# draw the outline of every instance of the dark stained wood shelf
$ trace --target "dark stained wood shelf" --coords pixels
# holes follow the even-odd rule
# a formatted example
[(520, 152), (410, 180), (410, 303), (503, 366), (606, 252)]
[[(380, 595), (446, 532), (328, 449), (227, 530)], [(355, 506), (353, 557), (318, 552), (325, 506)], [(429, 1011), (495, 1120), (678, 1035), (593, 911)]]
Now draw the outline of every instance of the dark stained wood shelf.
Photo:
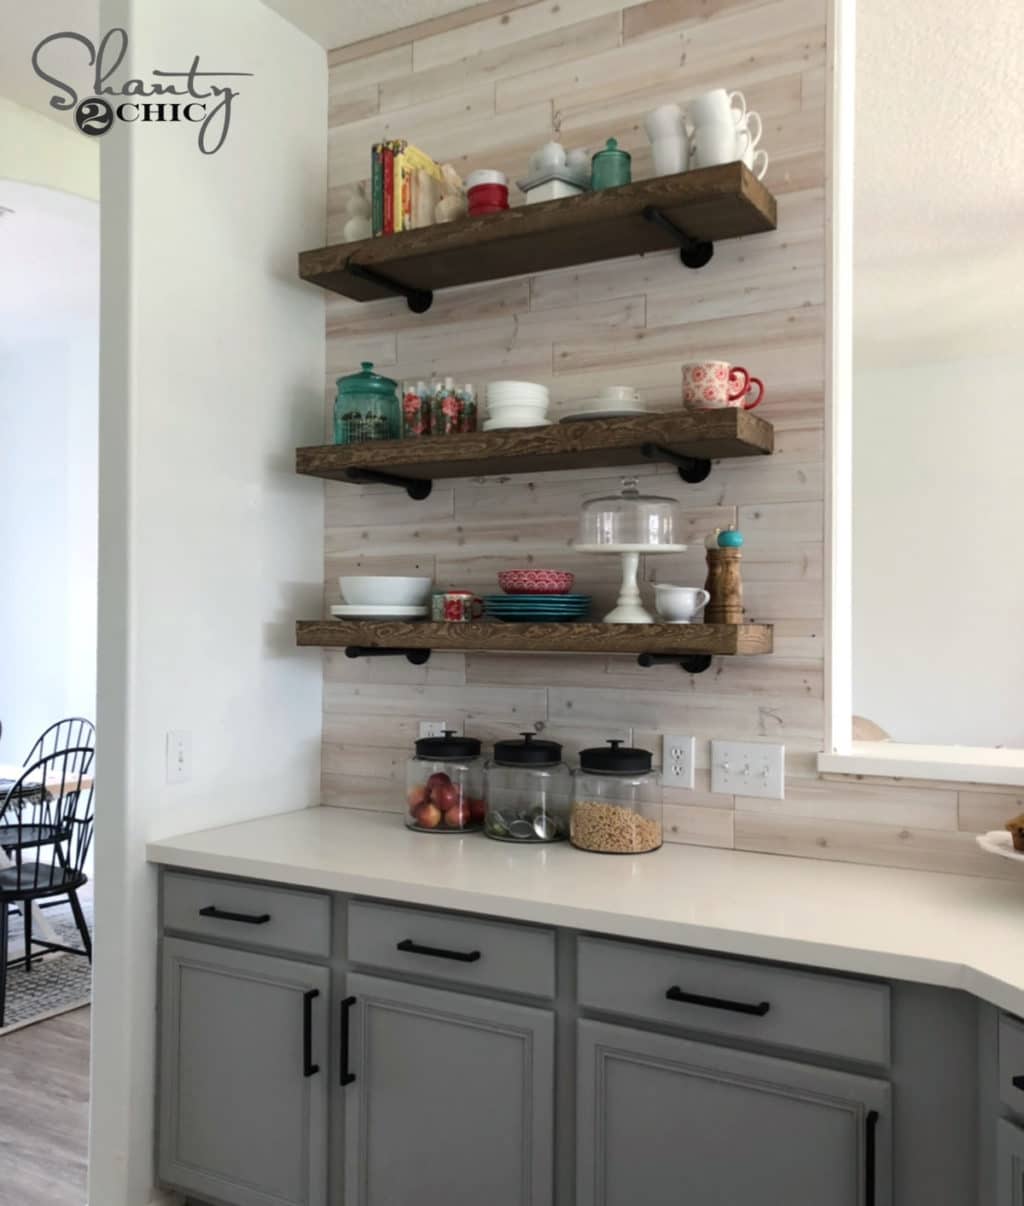
[(438, 289), (680, 247), (679, 235), (644, 212), (654, 210), (693, 242), (708, 243), (765, 232), (776, 228), (776, 198), (739, 162), (631, 183), (624, 186), (536, 204), (518, 206), (498, 214), (475, 218), (469, 217), (420, 229), (302, 252), (298, 258), (301, 278), (361, 302), (392, 296), (397, 290), (373, 278), (375, 274), (405, 288), (428, 294)]
[(578, 623), (511, 623), (482, 621), (463, 623), (414, 622), (334, 619), (297, 622), (297, 643), (301, 646), (365, 648), (384, 648), (397, 651), (417, 650), (584, 653), (686, 655), (727, 655), (766, 654), (772, 651), (772, 626), (764, 624), (610, 624), (594, 622)]
[(296, 450), (296, 469), (301, 474), (341, 481), (358, 480), (361, 471), (382, 473), (414, 481), (495, 474), (517, 474), (580, 468), (629, 466), (645, 461), (644, 446), (655, 445), (681, 457), (704, 460), (765, 455), (773, 451), (774, 433), (771, 424), (751, 412), (730, 408), (692, 413), (682, 410), (639, 417), (556, 423), (549, 426), (353, 444), (306, 447)]

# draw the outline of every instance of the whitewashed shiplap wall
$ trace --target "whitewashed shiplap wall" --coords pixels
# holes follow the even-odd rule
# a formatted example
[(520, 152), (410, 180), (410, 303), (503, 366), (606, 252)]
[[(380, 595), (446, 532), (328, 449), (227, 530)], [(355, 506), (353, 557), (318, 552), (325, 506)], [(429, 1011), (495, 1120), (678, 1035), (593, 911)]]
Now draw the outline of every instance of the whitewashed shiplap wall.
[[(484, 165), (521, 177), (530, 152), (551, 137), (593, 149), (613, 135), (632, 153), (634, 179), (652, 174), (642, 116), (651, 108), (720, 85), (741, 89), (763, 116), (771, 164), (766, 182), (780, 200), (777, 233), (718, 245), (712, 264), (696, 274), (683, 270), (672, 252), (441, 293), (426, 316), (411, 315), (401, 301), (364, 306), (331, 296), (327, 316), (327, 417), (335, 378), (367, 358), (396, 379), (450, 373), (481, 388), (491, 379), (512, 376), (547, 382), (560, 411), (609, 384), (636, 384), (652, 410), (678, 406), (681, 362), (706, 355), (744, 364), (768, 383), (764, 413), (776, 426), (778, 451), (771, 459), (720, 463), (706, 482), (689, 487), (663, 467), (637, 467), (647, 486), (680, 499), (696, 548), (683, 556), (646, 560), (646, 579), (703, 582), (702, 534), (733, 521), (747, 534), (744, 574), (748, 615), (775, 624), (775, 654), (766, 658), (718, 659), (707, 674), (690, 678), (671, 666), (642, 671), (628, 658), (436, 654), (420, 669), (399, 660), (356, 662), (325, 652), (323, 795), (325, 804), (402, 811), (405, 763), (421, 719), (445, 719), (488, 741), (531, 728), (564, 742), (569, 754), (615, 735), (655, 744), (661, 731), (780, 740), (787, 745), (787, 799), (767, 801), (712, 795), (703, 767), (696, 792), (668, 792), (667, 831), (672, 841), (999, 876), (1015, 869), (978, 853), (971, 837), (1024, 805), (997, 790), (958, 791), (955, 785), (825, 781), (814, 773), (814, 756), (823, 744), (823, 437), (825, 346), (826, 0), (654, 0), (624, 8), (619, 0), (493, 0), (481, 6), (330, 53), (329, 239), (341, 240), (343, 186), (366, 177), (373, 141), (404, 136), (465, 172)], [(529, 564), (572, 568), (602, 608), (614, 599), (618, 564), (573, 553), (572, 544), (581, 501), (618, 488), (619, 475), (596, 471), (440, 482), (422, 504), (387, 489), (326, 485), (325, 601), (338, 602), (337, 575), (347, 572), (430, 573), (439, 585), (493, 591), (498, 569)]]

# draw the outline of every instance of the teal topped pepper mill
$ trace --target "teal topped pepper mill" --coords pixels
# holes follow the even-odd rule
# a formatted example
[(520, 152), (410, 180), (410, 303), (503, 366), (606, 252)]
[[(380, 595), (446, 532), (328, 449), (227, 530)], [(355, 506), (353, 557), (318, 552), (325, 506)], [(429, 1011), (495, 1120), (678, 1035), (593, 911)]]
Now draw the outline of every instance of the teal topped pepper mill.
[(619, 149), (616, 138), (608, 138), (605, 149), (594, 153), (591, 163), (591, 186), (593, 190), (615, 187), (630, 183), (631, 179), (631, 157), (629, 153)]

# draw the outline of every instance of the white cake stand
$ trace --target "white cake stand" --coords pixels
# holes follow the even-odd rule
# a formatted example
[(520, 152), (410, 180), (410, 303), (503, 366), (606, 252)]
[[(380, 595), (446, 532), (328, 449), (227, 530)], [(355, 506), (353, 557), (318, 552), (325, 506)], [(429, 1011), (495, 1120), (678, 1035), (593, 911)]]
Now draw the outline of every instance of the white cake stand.
[(643, 606), (639, 588), (638, 577), (640, 556), (686, 552), (688, 546), (684, 544), (656, 545), (638, 544), (575, 545), (575, 551), (590, 554), (620, 554), (622, 561), (622, 583), (615, 608), (602, 618), (606, 623), (648, 624), (656, 622), (654, 616)]

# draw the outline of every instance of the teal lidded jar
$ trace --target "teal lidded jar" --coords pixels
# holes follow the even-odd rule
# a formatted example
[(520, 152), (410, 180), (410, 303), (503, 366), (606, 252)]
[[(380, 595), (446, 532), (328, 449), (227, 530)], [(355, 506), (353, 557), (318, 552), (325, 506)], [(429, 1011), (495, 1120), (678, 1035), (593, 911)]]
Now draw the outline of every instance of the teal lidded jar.
[(334, 407), (334, 443), (347, 444), (376, 440), (397, 439), (400, 434), (400, 411), (396, 381), (372, 372), (373, 362), (361, 362), (361, 372), (336, 379), (337, 391)]
[(595, 153), (591, 162), (591, 186), (594, 191), (631, 183), (631, 157), (629, 153), (618, 148), (617, 139), (609, 138), (604, 149)]

